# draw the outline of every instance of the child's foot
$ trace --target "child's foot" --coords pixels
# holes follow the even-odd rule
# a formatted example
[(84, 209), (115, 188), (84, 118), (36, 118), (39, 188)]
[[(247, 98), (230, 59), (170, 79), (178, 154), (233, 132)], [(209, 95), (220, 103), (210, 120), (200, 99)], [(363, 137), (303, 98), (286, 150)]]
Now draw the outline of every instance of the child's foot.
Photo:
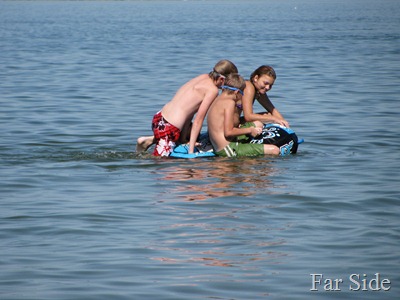
[(147, 151), (147, 150), (153, 143), (153, 136), (149, 137), (141, 137), (137, 139), (136, 152), (143, 152)]

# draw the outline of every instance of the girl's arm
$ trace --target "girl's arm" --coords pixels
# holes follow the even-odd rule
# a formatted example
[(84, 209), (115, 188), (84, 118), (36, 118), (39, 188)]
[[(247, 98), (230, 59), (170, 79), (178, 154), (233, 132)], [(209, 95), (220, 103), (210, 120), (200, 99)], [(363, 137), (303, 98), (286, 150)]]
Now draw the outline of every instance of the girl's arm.
[(245, 121), (248, 122), (260, 121), (264, 123), (276, 123), (281, 124), (289, 128), (289, 124), (274, 106), (267, 96), (268, 95), (262, 95), (258, 101), (270, 114), (266, 113), (267, 114), (262, 114), (254, 113), (253, 108), (256, 90), (252, 83), (250, 81), (246, 81), (246, 86), (242, 100), (243, 112)]
[(273, 122), (279, 123), (280, 124), (286, 127), (289, 127), (289, 123), (285, 120), (281, 113), (275, 107), (270, 100), (267, 94), (263, 94), (265, 95), (261, 95), (258, 101), (270, 114), (270, 118), (272, 115), (273, 119), (272, 117)]

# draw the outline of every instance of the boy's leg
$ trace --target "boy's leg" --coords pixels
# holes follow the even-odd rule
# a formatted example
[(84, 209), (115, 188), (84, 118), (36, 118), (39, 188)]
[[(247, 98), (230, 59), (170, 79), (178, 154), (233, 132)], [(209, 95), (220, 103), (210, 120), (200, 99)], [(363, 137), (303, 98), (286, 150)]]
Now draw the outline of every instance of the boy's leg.
[(277, 155), (276, 156), (280, 154), (280, 150), (277, 146), (269, 144), (262, 144), (244, 143), (230, 142), (229, 146), (235, 154), (231, 156), (243, 157), (248, 156), (273, 155)]
[(253, 121), (254, 127), (263, 129), (264, 124), (262, 122), (258, 121), (254, 121), (254, 123)]
[(184, 126), (181, 132), (179, 142), (180, 144), (184, 144), (189, 142), (190, 138), (190, 134), (192, 126), (192, 122), (187, 122)]
[(280, 150), (277, 146), (270, 144), (263, 144), (264, 148), (264, 154), (273, 155), (280, 155)]
[(248, 156), (269, 155), (276, 155), (276, 156), (280, 155), (280, 148), (275, 145), (270, 144), (266, 144), (238, 143), (230, 143), (231, 147), (236, 150), (235, 151), (237, 156), (239, 157)]
[(180, 138), (181, 130), (173, 125), (163, 120), (162, 124), (156, 124), (156, 126), (153, 126), (153, 131), (156, 145), (155, 146), (153, 153), (154, 156), (169, 156), (175, 147)]
[(136, 152), (143, 152), (147, 151), (150, 146), (155, 143), (155, 141), (154, 136), (148, 136), (144, 137), (140, 137), (137, 139)]

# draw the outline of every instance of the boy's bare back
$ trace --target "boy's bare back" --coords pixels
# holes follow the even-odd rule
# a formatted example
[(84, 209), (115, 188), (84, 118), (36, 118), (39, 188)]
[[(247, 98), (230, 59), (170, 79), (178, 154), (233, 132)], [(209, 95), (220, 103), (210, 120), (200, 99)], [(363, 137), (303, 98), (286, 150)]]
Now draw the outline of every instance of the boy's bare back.
[(216, 149), (218, 151), (222, 150), (225, 146), (229, 144), (229, 141), (226, 139), (224, 127), (226, 122), (228, 125), (233, 127), (234, 119), (235, 102), (230, 98), (225, 97), (221, 95), (215, 100), (210, 109), (208, 113), (207, 120), (209, 134), (212, 144), (217, 146)]
[(177, 92), (174, 96), (172, 100), (163, 107), (162, 112), (163, 117), (176, 127), (182, 130), (186, 122), (190, 121), (196, 113), (205, 115), (209, 107), (218, 94), (218, 88), (208, 74), (202, 74), (185, 83)]

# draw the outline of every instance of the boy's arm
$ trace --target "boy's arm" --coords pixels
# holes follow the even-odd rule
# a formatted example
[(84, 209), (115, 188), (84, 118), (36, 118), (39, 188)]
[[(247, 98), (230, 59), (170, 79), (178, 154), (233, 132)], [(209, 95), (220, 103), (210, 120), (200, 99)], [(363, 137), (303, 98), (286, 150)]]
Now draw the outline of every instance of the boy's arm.
[(254, 137), (260, 134), (261, 134), (262, 130), (261, 128), (252, 127), (246, 128), (240, 128), (234, 127), (234, 109), (235, 109), (234, 105), (232, 106), (226, 107), (224, 110), (224, 134), (227, 139), (238, 136), (250, 134)]
[(190, 132), (189, 149), (189, 153), (193, 153), (196, 142), (202, 128), (203, 123), (208, 111), (208, 110), (212, 103), (218, 95), (218, 89), (216, 89), (215, 92), (210, 93), (206, 94), (206, 95), (201, 104), (199, 108), (193, 121), (192, 127)]

